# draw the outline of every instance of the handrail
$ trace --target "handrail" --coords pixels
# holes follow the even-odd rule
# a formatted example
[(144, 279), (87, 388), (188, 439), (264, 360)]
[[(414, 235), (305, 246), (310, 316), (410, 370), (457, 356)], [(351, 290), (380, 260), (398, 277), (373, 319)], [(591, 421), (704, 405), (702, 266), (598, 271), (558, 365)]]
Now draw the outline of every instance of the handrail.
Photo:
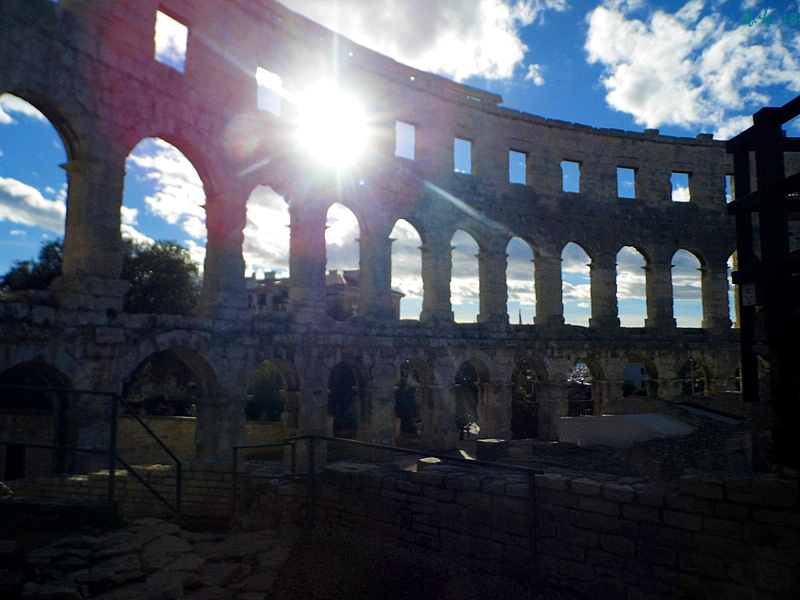
[[(115, 491), (116, 485), (116, 467), (117, 461), (163, 503), (176, 514), (180, 514), (182, 490), (182, 462), (162, 441), (136, 413), (132, 406), (117, 393), (81, 389), (11, 384), (0, 384), (0, 388), (8, 389), (33, 390), (45, 392), (64, 393), (80, 395), (102, 396), (110, 398), (111, 419), (109, 425), (109, 442), (106, 449), (91, 449), (69, 446), (53, 446), (23, 442), (19, 442), (0, 440), (0, 445), (9, 445), (23, 447), (53, 449), (63, 451), (85, 452), (108, 455), (108, 498), (107, 502), (112, 513), (116, 513)], [(118, 408), (120, 404), (131, 413), (148, 434), (176, 463), (176, 498), (174, 507), (156, 490), (150, 485), (123, 460), (117, 453), (117, 426)]]

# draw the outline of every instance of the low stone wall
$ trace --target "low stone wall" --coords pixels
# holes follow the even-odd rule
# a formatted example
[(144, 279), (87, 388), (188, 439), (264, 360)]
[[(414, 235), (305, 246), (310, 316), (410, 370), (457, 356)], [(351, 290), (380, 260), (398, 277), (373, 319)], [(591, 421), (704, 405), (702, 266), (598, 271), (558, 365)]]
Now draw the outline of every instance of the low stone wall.
[[(528, 477), (476, 469), (432, 464), (416, 472), (396, 467), (337, 462), (320, 471), (311, 504), (305, 483), (269, 478), (279, 471), (263, 471), (264, 480), (243, 479), (239, 528), (247, 530), (280, 518), (304, 523), (310, 509), (317, 521), (354, 530), (364, 530), (455, 556), (459, 560), (494, 570), (510, 570), (527, 577), (535, 577), (592, 597), (632, 600), (690, 598), (768, 600), (794, 599), (800, 586), (800, 492), (797, 481), (766, 476), (686, 477), (669, 484), (624, 477), (601, 480), (554, 474), (535, 476), (532, 503)], [(230, 462), (197, 460), (184, 463), (183, 511), (188, 517), (225, 518), (229, 515), (232, 481)], [(83, 476), (21, 480), (9, 484), (16, 496), (106, 499), (107, 473)], [(122, 516), (167, 515), (168, 511), (129, 474), (117, 478), (119, 508)], [(136, 468), (157, 489), (172, 499), (174, 495), (174, 472), (171, 467), (155, 466)], [(254, 474), (264, 468), (264, 464), (248, 463), (240, 465), (240, 474)]]
[[(765, 477), (702, 479), (685, 478), (670, 486), (631, 480), (601, 481), (557, 475), (536, 476), (535, 502), (531, 506), (526, 478), (498, 477), (498, 473), (466, 472), (450, 466), (429, 467), (417, 472), (380, 469), (374, 466), (340, 464), (327, 467), (321, 474), (313, 510), (317, 520), (352, 529), (367, 529), (388, 537), (448, 553), (491, 569), (511, 568), (527, 576), (532, 575), (595, 598), (646, 599), (680, 598), (793, 599), (800, 588), (800, 501), (797, 482)], [(284, 484), (282, 503), (291, 518), (302, 519), (307, 490), (296, 484)], [(273, 498), (263, 504), (275, 506)]]
[[(230, 516), (232, 483), (232, 466), (229, 461), (199, 460), (184, 461), (182, 470), (181, 507), (183, 516), (219, 519), (226, 519)], [(65, 499), (83, 499), (100, 503), (108, 501), (108, 470), (84, 475), (68, 475), (45, 477), (34, 477), (12, 481), (7, 484), (16, 498)], [(117, 510), (123, 518), (133, 518), (145, 516), (170, 517), (173, 513), (136, 478), (126, 471), (118, 470), (115, 479)], [(174, 504), (176, 495), (176, 479), (174, 466), (160, 465), (145, 465), (132, 467), (142, 478), (169, 502)], [(257, 467), (243, 464), (238, 471), (243, 474), (254, 471)]]

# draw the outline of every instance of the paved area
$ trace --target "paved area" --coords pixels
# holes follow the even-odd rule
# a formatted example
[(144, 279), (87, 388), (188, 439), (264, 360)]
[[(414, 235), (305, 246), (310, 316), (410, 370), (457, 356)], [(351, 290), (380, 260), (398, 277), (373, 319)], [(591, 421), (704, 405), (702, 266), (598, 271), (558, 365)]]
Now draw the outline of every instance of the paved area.
[(183, 598), (190, 600), (263, 600), (301, 533), (300, 528), (284, 525), (274, 530), (228, 535), (218, 533), (185, 531), (175, 524), (149, 518), (136, 521), (127, 527), (99, 535), (72, 535), (24, 553), (21, 544), (15, 541), (0, 541), (0, 598), (27, 600), (169, 600)]

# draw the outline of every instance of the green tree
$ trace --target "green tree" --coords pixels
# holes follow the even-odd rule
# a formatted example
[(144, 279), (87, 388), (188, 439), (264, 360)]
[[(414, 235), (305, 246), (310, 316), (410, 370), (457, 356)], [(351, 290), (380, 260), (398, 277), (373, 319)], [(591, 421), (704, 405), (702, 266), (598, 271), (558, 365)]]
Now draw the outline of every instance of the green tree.
[(14, 265), (0, 280), (0, 291), (6, 291), (28, 289), (47, 289), (53, 279), (61, 274), (61, 270), (63, 246), (63, 241), (57, 240), (44, 243), (39, 252), (38, 260), (16, 261)]
[(284, 408), (284, 403), (280, 391), (285, 387), (278, 368), (269, 361), (264, 361), (253, 373), (246, 392), (252, 397), (248, 400), (245, 409), (246, 418), (250, 420), (257, 420), (262, 419), (270, 421), (279, 420)]
[[(131, 282), (131, 286), (123, 301), (125, 312), (173, 314), (188, 314), (195, 306), (200, 290), (200, 278), (197, 266), (191, 259), (188, 250), (173, 242), (159, 241), (152, 244), (140, 244), (124, 239), (123, 270), (120, 278)], [(45, 243), (40, 251), (38, 260), (18, 261), (0, 280), (0, 291), (7, 291), (31, 289), (47, 289), (52, 281), (61, 274), (63, 242), (59, 241)]]
[(131, 286), (124, 299), (124, 311), (136, 313), (189, 314), (195, 305), (200, 291), (200, 280), (198, 268), (191, 259), (188, 250), (173, 242), (159, 241), (151, 245), (138, 244), (126, 239), (124, 243), (125, 249), (121, 278), (130, 282)]

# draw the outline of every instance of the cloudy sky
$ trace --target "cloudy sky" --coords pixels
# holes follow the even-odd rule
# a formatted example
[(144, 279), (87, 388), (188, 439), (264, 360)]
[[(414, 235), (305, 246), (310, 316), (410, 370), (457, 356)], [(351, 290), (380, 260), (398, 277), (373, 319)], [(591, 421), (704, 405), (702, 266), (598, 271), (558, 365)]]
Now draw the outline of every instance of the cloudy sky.
[[(763, 105), (781, 105), (800, 93), (800, 23), (791, 23), (791, 14), (800, 12), (798, 1), (726, 0), (678, 2), (553, 0), (286, 0), (284, 4), (374, 49), (413, 66), (501, 94), (506, 106), (546, 117), (635, 131), (656, 127), (666, 134), (692, 137), (705, 131), (723, 140), (749, 126), (749, 115)], [(65, 210), (66, 178), (59, 166), (67, 158), (58, 136), (43, 116), (30, 106), (8, 95), (0, 97), (0, 272), (5, 272), (15, 261), (35, 257), (42, 240), (62, 236)], [(205, 238), (202, 185), (187, 159), (176, 149), (159, 140), (144, 140), (128, 158), (122, 225), (123, 234), (138, 239), (172, 239), (189, 247), (198, 263), (203, 261)], [(268, 188), (256, 188), (249, 201), (244, 253), (249, 273), (275, 269), (282, 276), (288, 271), (288, 215), (283, 201)], [(394, 231), (393, 286), (407, 294), (401, 309), (405, 318), (417, 317), (421, 304), (419, 240), (410, 225), (400, 221)], [(473, 321), (477, 310), (477, 244), (461, 231), (454, 238), (452, 297), (457, 320)], [(509, 246), (509, 313), (512, 322), (530, 323), (535, 313), (531, 250), (516, 238)], [(587, 258), (580, 248), (570, 244), (563, 253), (565, 314), (568, 322), (586, 324), (590, 311)], [(624, 326), (640, 326), (644, 318), (643, 259), (632, 249), (623, 249), (618, 256), (620, 315)], [(680, 326), (698, 326), (700, 319), (698, 262), (686, 252), (674, 258), (675, 311)], [(335, 270), (358, 267), (357, 222), (347, 210), (336, 206), (329, 212), (328, 267)], [(186, 33), (163, 26), (157, 37), (158, 59), (182, 69), (181, 46)]]

